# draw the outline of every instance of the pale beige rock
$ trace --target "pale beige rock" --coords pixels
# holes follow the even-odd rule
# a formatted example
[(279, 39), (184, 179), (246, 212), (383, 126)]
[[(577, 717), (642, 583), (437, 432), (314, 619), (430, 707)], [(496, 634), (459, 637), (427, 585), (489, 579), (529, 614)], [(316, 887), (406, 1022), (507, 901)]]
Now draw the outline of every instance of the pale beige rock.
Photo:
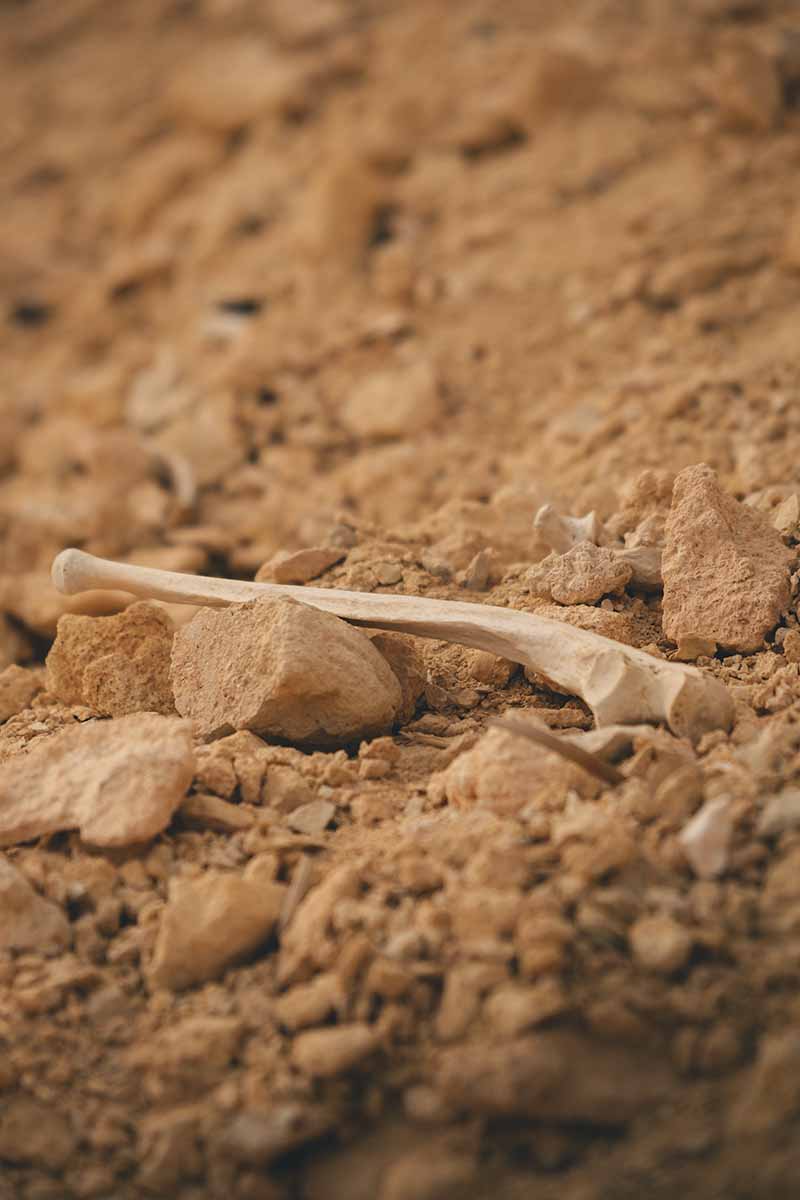
[(67, 614), (59, 619), (56, 639), (47, 657), (47, 680), (49, 690), (66, 704), (84, 704), (105, 715), (119, 716), (138, 711), (175, 713), (169, 676), (169, 663), (173, 632), (171, 621), (161, 608), (149, 602), (137, 602), (116, 616), (96, 617)]
[(220, 610), (203, 609), (174, 636), (171, 678), (178, 712), (192, 720), (203, 736), (245, 729), (295, 742), (325, 745), (340, 744), (389, 730), (394, 722), (402, 702), (400, 684), (384, 659), (364, 634), (337, 618), (291, 600), (269, 598)]
[(304, 106), (304, 87), (296, 68), (268, 50), (255, 38), (229, 38), (204, 51), (192, 53), (173, 75), (166, 96), (168, 107), (178, 119), (216, 133), (229, 134), (267, 113), (284, 114), (301, 111)]
[(778, 505), (773, 514), (772, 521), (773, 525), (778, 532), (785, 536), (796, 536), (800, 525), (800, 495), (793, 493)]
[(13, 866), (4, 855), (0, 855), (0, 950), (31, 950), (42, 953), (64, 950), (69, 945), (71, 934), (69, 923), (62, 910), (35, 891), (24, 875)]
[(703, 879), (711, 879), (721, 874), (727, 865), (729, 850), (733, 829), (729, 800), (722, 798), (706, 802), (681, 831), (679, 839), (687, 859), (696, 875)]
[(350, 432), (360, 437), (381, 439), (406, 436), (410, 430), (416, 432), (430, 427), (440, 416), (441, 404), (436, 374), (430, 363), (422, 359), (408, 365), (400, 365), (380, 371), (368, 376), (355, 385), (342, 410), (342, 420)]
[(312, 836), (316, 836), (324, 832), (336, 813), (335, 805), (323, 800), (316, 800), (300, 806), (292, 811), (287, 820), (288, 827), (296, 832)]
[(647, 970), (667, 975), (685, 966), (692, 949), (692, 938), (688, 930), (667, 914), (655, 914), (639, 918), (629, 931), (629, 941), (636, 962)]
[(34, 697), (44, 688), (44, 672), (37, 668), (24, 668), (13, 664), (0, 671), (0, 724), (29, 706)]
[(672, 506), (666, 528), (666, 542), (662, 562), (664, 581), (663, 622), (665, 635), (673, 641), (700, 637), (713, 641), (723, 648), (743, 652), (756, 651), (787, 609), (790, 601), (789, 565), (792, 556), (767, 518), (723, 492), (714, 471), (704, 463), (681, 471), (675, 482)]
[(379, 1041), (377, 1032), (364, 1023), (354, 1023), (310, 1031), (297, 1035), (292, 1048), (292, 1060), (299, 1069), (310, 1075), (323, 1078), (335, 1077), (357, 1065), (377, 1048)]
[(528, 1029), (543, 1022), (564, 1011), (568, 1005), (568, 999), (560, 982), (556, 977), (545, 977), (530, 985), (524, 984), (508, 983), (496, 989), (484, 1004), (484, 1014), (492, 1032), (505, 1036), (516, 1036)]
[(256, 582), (267, 581), (284, 584), (302, 584), (320, 576), (332, 566), (342, 561), (346, 555), (345, 550), (333, 548), (312, 548), (293, 552), (280, 552), (260, 567), (255, 577)]
[(100, 846), (123, 846), (146, 841), (166, 828), (190, 784), (194, 768), (192, 732), (189, 722), (144, 712), (106, 721), (93, 721), (63, 730), (5, 764), (0, 775), (0, 845), (7, 845), (63, 830), (77, 829), (87, 842)]
[(631, 578), (632, 567), (618, 558), (613, 551), (585, 540), (563, 554), (551, 554), (527, 572), (525, 581), (533, 594), (565, 605), (590, 604), (605, 595), (621, 593)]
[(548, 1032), (521, 1037), (503, 1045), (481, 1043), (445, 1051), (439, 1063), (438, 1086), (446, 1101), (467, 1112), (507, 1117), (588, 1123), (603, 1126), (623, 1126), (665, 1095), (671, 1082), (671, 1074), (650, 1048), (638, 1053), (619, 1045), (604, 1045), (579, 1034)]
[(176, 879), (171, 882), (168, 902), (162, 915), (150, 972), (151, 982), (158, 987), (180, 990), (221, 976), (228, 967), (253, 953), (268, 940), (277, 923), (286, 889), (283, 885), (260, 880), (246, 879), (232, 873), (210, 872), (196, 879)]
[(180, 807), (180, 814), (183, 821), (194, 826), (226, 833), (231, 833), (253, 827), (254, 816), (251, 810), (229, 802), (215, 795), (198, 793), (185, 798)]
[(274, 1010), (279, 1022), (289, 1031), (296, 1031), (320, 1024), (332, 1014), (344, 1008), (346, 1001), (346, 995), (341, 982), (335, 974), (323, 973), (307, 983), (300, 984), (292, 988), (274, 1002)]

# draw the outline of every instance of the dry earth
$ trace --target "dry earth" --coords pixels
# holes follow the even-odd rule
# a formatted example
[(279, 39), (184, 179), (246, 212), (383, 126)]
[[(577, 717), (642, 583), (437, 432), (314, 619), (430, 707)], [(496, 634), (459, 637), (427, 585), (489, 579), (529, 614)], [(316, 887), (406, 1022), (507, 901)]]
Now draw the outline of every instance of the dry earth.
[[(800, 536), (800, 16), (792, 0), (138, 0), (6, 0), (0, 7), (0, 350), (0, 1199), (327, 1200), (635, 1200), (789, 1200), (800, 1177), (800, 648), (794, 573)], [(363, 634), (283, 602), (200, 616), (105, 591), (64, 599), (49, 585), (49, 562), (64, 547), (174, 570), (473, 601), (539, 612), (668, 658), (690, 659), (730, 687), (736, 721), (694, 744), (648, 727), (606, 745), (625, 781), (611, 784), (487, 721), (511, 708), (533, 714), (564, 738), (592, 728), (589, 709), (511, 663), (445, 643)]]

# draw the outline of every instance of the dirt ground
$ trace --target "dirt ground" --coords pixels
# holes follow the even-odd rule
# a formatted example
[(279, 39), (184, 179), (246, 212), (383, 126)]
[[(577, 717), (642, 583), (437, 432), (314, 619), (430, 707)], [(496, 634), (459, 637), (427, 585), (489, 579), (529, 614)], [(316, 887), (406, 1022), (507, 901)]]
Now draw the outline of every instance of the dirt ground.
[[(777, 1200), (797, 1196), (800, 1159), (800, 642), (792, 575), (800, 531), (800, 16), (791, 0), (217, 0), (4, 0), (0, 5), (0, 797), (5, 804), (81, 803), (91, 791), (93, 756), (138, 747), (128, 800), (166, 787), (155, 730), (170, 729), (176, 795), (155, 836), (81, 837), (76, 820), (3, 829), (0, 944), (0, 1200), (238, 1197), (242, 1200), (640, 1200)], [(139, 698), (141, 634), (67, 686), (95, 622), (73, 624), (74, 644), (44, 667), (62, 613), (119, 613), (130, 595), (59, 596), (48, 580), (53, 555), (68, 545), (130, 563), (232, 578), (311, 578), (282, 553), (318, 548), (316, 586), (484, 603), (543, 613), (673, 660), (668, 592), (624, 583), (604, 596), (553, 598), (530, 582), (548, 550), (533, 520), (544, 503), (571, 517), (595, 511), (609, 546), (656, 546), (682, 546), (673, 476), (701, 462), (760, 520), (778, 583), (753, 569), (732, 620), (762, 602), (768, 613), (755, 645), (718, 638), (679, 652), (730, 688), (735, 723), (694, 740), (639, 729), (616, 763), (626, 779), (613, 786), (486, 722), (512, 708), (533, 713), (561, 736), (592, 729), (590, 708), (513, 663), (442, 641), (378, 641), (404, 691), (393, 729), (316, 748), (243, 730), (210, 740), (177, 720), (162, 655), (193, 609), (143, 610), (154, 667)], [(247, 951), (223, 960), (250, 888), (272, 906)], [(711, 868), (693, 859), (685, 831), (703, 804), (722, 830)], [(77, 785), (59, 746), (86, 735)], [(205, 879), (226, 890), (221, 911), (199, 900)], [(720, 575), (721, 604), (742, 581)]]

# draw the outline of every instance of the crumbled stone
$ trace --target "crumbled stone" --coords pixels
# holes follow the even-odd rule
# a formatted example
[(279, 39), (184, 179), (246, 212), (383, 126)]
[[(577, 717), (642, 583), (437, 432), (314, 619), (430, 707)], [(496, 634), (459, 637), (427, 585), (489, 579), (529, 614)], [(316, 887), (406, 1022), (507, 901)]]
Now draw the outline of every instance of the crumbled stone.
[(38, 668), (24, 668), (13, 664), (0, 671), (0, 724), (27, 707), (44, 686), (44, 672)]
[(641, 917), (631, 928), (629, 934), (630, 945), (635, 959), (645, 969), (668, 975), (685, 966), (692, 949), (692, 938), (688, 930), (665, 913)]
[(300, 806), (292, 811), (287, 819), (288, 826), (296, 832), (312, 836), (320, 835), (325, 830), (332, 820), (335, 814), (335, 805), (323, 800), (316, 800)]
[(700, 879), (711, 879), (721, 874), (727, 865), (733, 826), (729, 800), (721, 798), (706, 802), (681, 831), (679, 839), (687, 859), (695, 873)]
[(516, 1039), (504, 1044), (479, 1044), (457, 1047), (442, 1054), (437, 1084), (447, 1102), (464, 1111), (495, 1116), (583, 1123), (602, 1126), (623, 1126), (664, 1095), (670, 1083), (670, 1074), (651, 1049), (638, 1053), (619, 1045), (608, 1046), (576, 1034), (547, 1032)]
[(313, 548), (292, 552), (280, 552), (260, 567), (255, 577), (258, 582), (274, 582), (280, 584), (303, 584), (320, 576), (332, 566), (342, 561), (346, 555), (346, 551), (334, 548)]
[(191, 726), (186, 721), (144, 712), (108, 721), (94, 721), (66, 728), (6, 763), (0, 776), (0, 844), (8, 845), (57, 831), (78, 829), (86, 841), (99, 846), (122, 846), (146, 841), (166, 828), (192, 780), (194, 762)]
[(402, 701), (400, 685), (387, 663), (362, 632), (333, 616), (288, 599), (264, 599), (220, 610), (202, 609), (175, 637), (172, 656), (172, 681), (178, 712), (190, 718), (204, 737), (245, 729), (294, 742), (326, 745), (339, 744), (387, 731), (394, 722)]
[(379, 1036), (375, 1030), (363, 1023), (353, 1023), (327, 1028), (307, 1031), (297, 1036), (292, 1047), (292, 1060), (299, 1069), (310, 1075), (323, 1078), (331, 1078), (351, 1069), (376, 1049), (379, 1042)]
[(533, 594), (566, 605), (592, 603), (605, 595), (621, 593), (631, 578), (632, 567), (618, 558), (613, 551), (585, 540), (563, 554), (552, 553), (528, 571), (525, 581)]
[(225, 833), (232, 833), (253, 827), (254, 819), (252, 811), (239, 805), (233, 804), (213, 794), (196, 793), (185, 798), (180, 807), (181, 820), (193, 826)]
[(34, 950), (41, 953), (63, 950), (68, 946), (71, 937), (69, 922), (61, 909), (38, 894), (23, 874), (12, 865), (4, 855), (0, 855), (0, 950)]
[(800, 789), (788, 789), (767, 799), (758, 823), (758, 833), (763, 837), (769, 837), (776, 836), (790, 829), (796, 829), (800, 827)]
[(17, 1164), (29, 1164), (51, 1171), (58, 1171), (66, 1165), (77, 1146), (77, 1137), (73, 1131), (67, 1114), (23, 1094), (9, 1097), (0, 1110), (0, 1160)]
[(117, 615), (108, 617), (65, 615), (59, 619), (56, 639), (47, 657), (47, 678), (49, 690), (66, 704), (84, 704), (105, 715), (119, 716), (138, 711), (147, 711), (168, 714), (175, 712), (169, 676), (169, 665), (173, 631), (170, 619), (162, 609), (148, 602), (138, 602)]
[(559, 980), (551, 976), (547, 976), (531, 984), (507, 983), (496, 989), (484, 1004), (484, 1014), (492, 1031), (504, 1036), (516, 1036), (528, 1029), (543, 1022), (564, 1011), (568, 1005), (568, 999)]
[(201, 53), (193, 53), (175, 73), (168, 88), (167, 101), (171, 110), (178, 119), (215, 133), (230, 134), (267, 113), (284, 114), (301, 111), (304, 107), (302, 86), (296, 69), (266, 49), (262, 43), (248, 38), (219, 41), (213, 48)]
[(400, 365), (371, 374), (355, 385), (342, 410), (342, 420), (349, 431), (356, 436), (371, 439), (386, 439), (407, 436), (409, 430), (419, 431), (430, 427), (438, 418), (441, 406), (436, 375), (430, 363), (423, 359), (408, 365)]
[(162, 914), (149, 977), (154, 985), (176, 991), (219, 977), (229, 966), (253, 953), (267, 941), (277, 924), (286, 889), (283, 885), (217, 872), (210, 872), (197, 879), (176, 879), (171, 882), (168, 902)]
[(663, 622), (665, 635), (675, 642), (698, 637), (709, 639), (725, 649), (746, 652), (757, 650), (788, 608), (790, 597), (789, 565), (792, 557), (777, 532), (762, 514), (740, 503), (722, 491), (714, 471), (704, 463), (681, 471), (675, 482), (672, 506), (666, 528), (666, 542), (662, 563), (664, 578)]

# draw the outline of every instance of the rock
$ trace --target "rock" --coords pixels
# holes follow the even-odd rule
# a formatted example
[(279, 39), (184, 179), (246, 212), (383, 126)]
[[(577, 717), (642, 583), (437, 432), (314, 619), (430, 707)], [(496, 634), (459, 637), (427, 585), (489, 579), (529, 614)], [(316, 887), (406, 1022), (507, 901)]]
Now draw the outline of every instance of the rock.
[(758, 834), (763, 837), (771, 837), (776, 836), (788, 830), (800, 828), (800, 789), (788, 789), (778, 794), (768, 798), (758, 823)]
[(185, 823), (201, 828), (226, 833), (232, 833), (252, 827), (255, 818), (251, 810), (229, 802), (215, 795), (199, 793), (185, 798), (180, 807), (180, 816)]
[(4, 856), (0, 854), (0, 950), (33, 950), (40, 953), (64, 950), (71, 940), (71, 932), (68, 920), (61, 909), (38, 894), (23, 874), (14, 867)]
[(303, 111), (304, 106), (304, 87), (296, 69), (288, 64), (285, 59), (269, 52), (258, 40), (243, 38), (219, 41), (211, 48), (199, 53), (195, 52), (176, 71), (169, 85), (166, 98), (169, 109), (180, 121), (226, 136), (268, 113), (287, 115)]
[(44, 672), (37, 668), (24, 668), (13, 664), (0, 671), (0, 724), (29, 706), (32, 700), (44, 687)]
[(37, 743), (29, 752), (5, 763), (0, 778), (0, 845), (8, 845), (58, 831), (78, 829), (85, 841), (98, 846), (124, 846), (149, 840), (166, 828), (191, 782), (195, 765), (190, 723), (177, 719), (144, 712), (108, 721), (94, 721), (66, 729)]
[(207, 737), (244, 729), (297, 743), (337, 745), (390, 730), (403, 700), (399, 683), (386, 662), (362, 632), (333, 616), (291, 600), (267, 598), (220, 610), (203, 609), (175, 635), (172, 656), (172, 681), (178, 712), (192, 720), (200, 734)]
[(461, 1046), (444, 1052), (439, 1064), (438, 1087), (447, 1102), (466, 1112), (494, 1116), (607, 1126), (624, 1126), (647, 1107), (659, 1101), (668, 1090), (672, 1075), (651, 1050), (638, 1053), (619, 1045), (605, 1045), (578, 1034), (549, 1032), (518, 1038), (506, 1044), (480, 1044)]
[(436, 801), (445, 801), (459, 808), (484, 807), (501, 814), (514, 814), (525, 808), (531, 801), (533, 795), (542, 785), (562, 788), (567, 780), (580, 794), (595, 795), (598, 785), (585, 771), (565, 761), (562, 757), (510, 732), (493, 727), (486, 732), (474, 746), (461, 754), (443, 771), (432, 777), (429, 786), (429, 795)]
[(346, 551), (334, 548), (314, 548), (291, 552), (281, 552), (260, 567), (255, 577), (258, 582), (270, 581), (280, 584), (303, 584), (321, 575), (332, 566), (342, 561), (346, 556)]
[(790, 1029), (783, 1032), (768, 1034), (761, 1039), (756, 1062), (750, 1073), (750, 1078), (738, 1089), (730, 1120), (730, 1131), (735, 1136), (749, 1136), (777, 1129), (796, 1118), (800, 1110), (800, 1034)]
[(379, 1043), (379, 1036), (375, 1030), (362, 1023), (354, 1023), (307, 1031), (296, 1036), (292, 1049), (292, 1061), (302, 1071), (315, 1077), (331, 1078), (350, 1070), (376, 1049)]
[(640, 918), (629, 930), (629, 941), (636, 962), (645, 969), (668, 975), (684, 967), (692, 950), (692, 938), (688, 930), (666, 914), (655, 914)]
[(418, 703), (425, 689), (425, 667), (424, 662), (416, 647), (415, 640), (409, 635), (379, 631), (368, 635), (373, 645), (386, 661), (397, 679), (401, 690), (401, 702), (397, 717), (398, 723), (404, 725), (413, 719), (416, 713)]
[(169, 898), (161, 918), (149, 979), (156, 986), (176, 991), (220, 977), (228, 967), (252, 954), (269, 939), (277, 923), (286, 889), (283, 885), (243, 878), (231, 873), (209, 872), (196, 879), (175, 878), (170, 885)]
[(632, 575), (632, 567), (610, 550), (585, 540), (563, 554), (552, 553), (528, 571), (524, 579), (533, 594), (565, 605), (591, 604), (606, 594), (621, 594)]
[(287, 1102), (263, 1111), (256, 1110), (239, 1113), (231, 1121), (221, 1138), (221, 1148), (226, 1155), (241, 1165), (263, 1168), (284, 1155), (313, 1141), (327, 1133), (335, 1123), (335, 1111), (322, 1105), (293, 1103)]
[(530, 985), (510, 983), (497, 988), (487, 1000), (484, 1006), (484, 1014), (492, 1031), (504, 1036), (514, 1037), (564, 1011), (568, 1005), (567, 997), (559, 980), (553, 977), (545, 977)]
[(345, 1009), (347, 998), (341, 982), (335, 974), (324, 973), (314, 977), (311, 981), (293, 987), (276, 1000), (274, 1006), (275, 1014), (283, 1027), (291, 1031), (295, 1031), (321, 1024), (334, 1013)]
[(733, 830), (730, 803), (727, 799), (722, 798), (705, 803), (678, 835), (687, 859), (696, 875), (703, 879), (711, 879), (721, 874), (727, 865), (729, 848)]
[(67, 1115), (28, 1096), (16, 1095), (9, 1098), (0, 1108), (0, 1160), (17, 1164), (29, 1164), (50, 1171), (58, 1171), (66, 1165), (77, 1147), (78, 1140), (73, 1132)]
[(362, 438), (377, 439), (404, 437), (430, 427), (438, 418), (441, 406), (436, 375), (430, 363), (422, 359), (408, 365), (400, 365), (373, 373), (355, 385), (342, 410), (342, 420), (351, 433)]
[(776, 507), (772, 515), (772, 524), (779, 533), (786, 537), (797, 537), (800, 520), (800, 495), (792, 493)]
[(704, 463), (684, 470), (676, 478), (662, 561), (664, 581), (663, 620), (665, 636), (676, 642), (698, 637), (709, 639), (725, 649), (747, 653), (757, 650), (788, 608), (790, 599), (789, 566), (792, 556), (767, 518), (723, 492), (714, 471)]
[(793, 629), (789, 629), (783, 641), (782, 648), (787, 661), (791, 663), (800, 663), (800, 631)]
[(48, 687), (64, 704), (84, 704), (105, 715), (116, 716), (143, 711), (169, 714), (175, 712), (169, 676), (172, 624), (162, 609), (147, 601), (134, 604), (118, 615), (107, 617), (64, 615), (59, 619), (56, 639), (46, 659)]
[(325, 830), (335, 815), (335, 805), (323, 800), (316, 800), (300, 806), (292, 811), (287, 819), (287, 825), (296, 832), (312, 836), (317, 836)]

